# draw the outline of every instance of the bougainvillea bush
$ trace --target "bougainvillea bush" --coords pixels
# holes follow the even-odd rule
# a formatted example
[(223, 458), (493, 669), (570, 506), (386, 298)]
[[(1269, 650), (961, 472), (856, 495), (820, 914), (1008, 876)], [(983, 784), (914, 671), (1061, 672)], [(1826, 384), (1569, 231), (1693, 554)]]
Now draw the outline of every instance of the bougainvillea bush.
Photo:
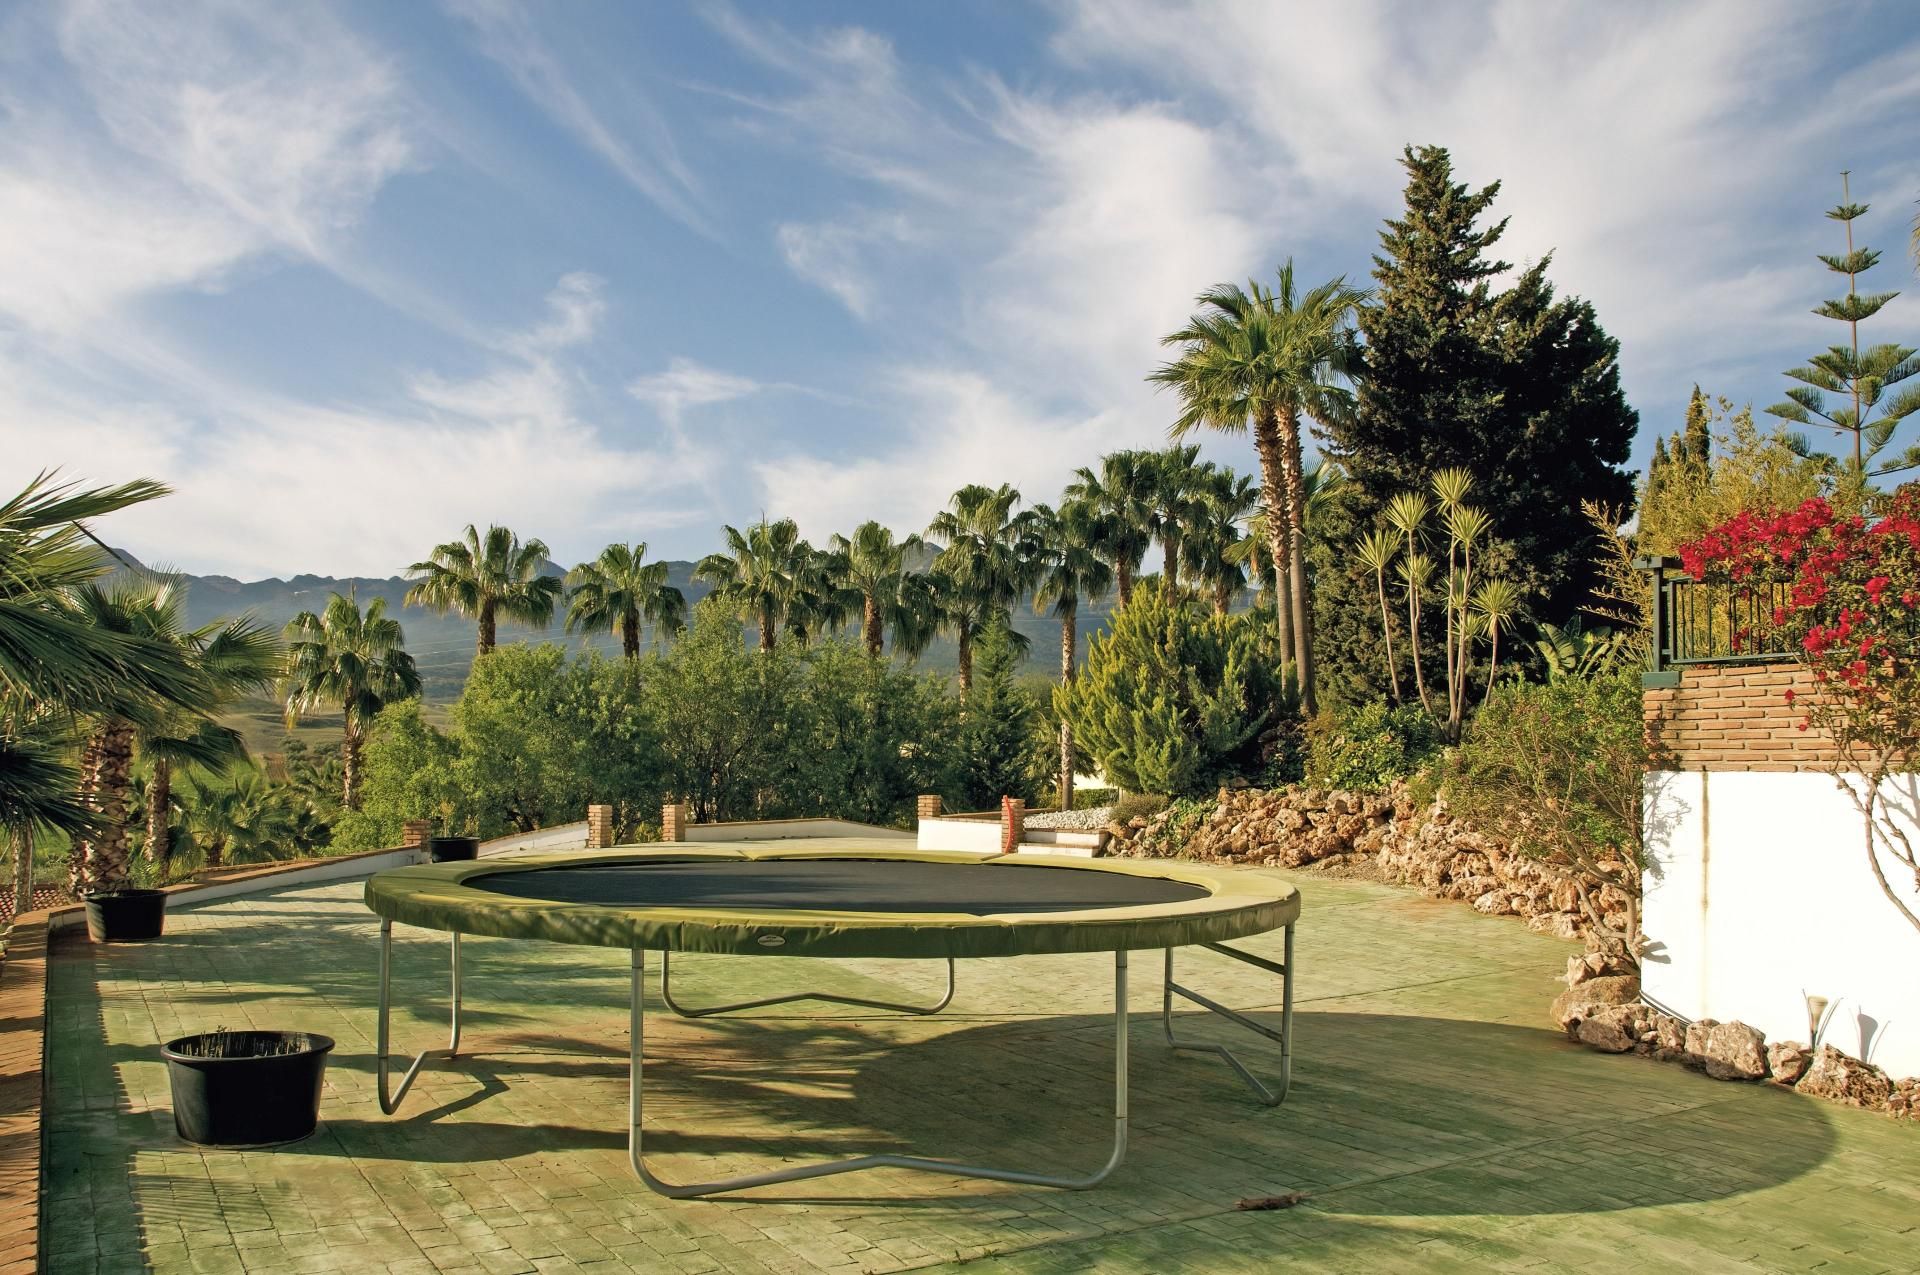
[(1920, 890), (1920, 863), (1912, 836), (1918, 814), (1914, 770), (1920, 762), (1920, 482), (1900, 487), (1874, 515), (1838, 515), (1824, 499), (1811, 499), (1789, 512), (1748, 512), (1736, 516), (1680, 550), (1684, 567), (1696, 580), (1726, 583), (1741, 597), (1763, 591), (1775, 598), (1768, 635), (1735, 632), (1734, 640), (1793, 650), (1812, 675), (1813, 692), (1794, 701), (1803, 714), (1799, 729), (1822, 731), (1836, 744), (1835, 775), (1860, 807), (1874, 832), (1869, 857), (1882, 889), (1911, 924), (1920, 929), (1920, 916), (1890, 883), (1889, 873), (1911, 880)]

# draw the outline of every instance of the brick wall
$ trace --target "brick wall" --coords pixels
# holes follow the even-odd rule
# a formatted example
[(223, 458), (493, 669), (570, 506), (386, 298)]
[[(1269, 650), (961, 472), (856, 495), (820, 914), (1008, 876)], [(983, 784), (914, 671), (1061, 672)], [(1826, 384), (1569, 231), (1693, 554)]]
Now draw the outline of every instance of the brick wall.
[(1647, 688), (1642, 697), (1651, 742), (1667, 756), (1657, 763), (1661, 769), (1731, 771), (1794, 771), (1827, 769), (1835, 755), (1831, 743), (1816, 729), (1798, 730), (1803, 714), (1785, 699), (1789, 688), (1801, 696), (1811, 693), (1812, 680), (1798, 664), (1689, 666), (1679, 669), (1680, 683), (1676, 688)]

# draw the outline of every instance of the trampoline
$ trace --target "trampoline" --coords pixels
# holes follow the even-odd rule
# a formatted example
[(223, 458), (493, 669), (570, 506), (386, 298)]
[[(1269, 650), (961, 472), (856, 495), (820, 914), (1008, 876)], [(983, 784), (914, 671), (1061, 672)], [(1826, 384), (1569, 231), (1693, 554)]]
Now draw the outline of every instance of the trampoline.
[[(1071, 1189), (1095, 1186), (1120, 1164), (1127, 1148), (1129, 1051), (1127, 1004), (1129, 952), (1164, 951), (1163, 1026), (1170, 1048), (1214, 1054), (1231, 1067), (1261, 1103), (1283, 1102), (1290, 1084), (1293, 932), (1301, 908), (1297, 890), (1268, 878), (1180, 863), (920, 851), (879, 842), (781, 842), (608, 851), (415, 866), (376, 873), (367, 883), (364, 901), (381, 919), (376, 1078), (381, 1109), (392, 1115), (429, 1057), (459, 1055), (463, 933), (623, 948), (631, 952), (628, 1141), (631, 1170), (651, 1189), (669, 1197), (688, 1198), (875, 1168), (895, 1168)], [(874, 1154), (695, 1183), (669, 1183), (649, 1170), (643, 1155), (645, 970), (648, 950), (660, 952), (660, 999), (674, 1013), (694, 1019), (810, 999), (913, 1014), (938, 1014), (954, 997), (957, 959), (1111, 951), (1114, 962), (1114, 1100), (1112, 1145), (1105, 1163), (1087, 1174), (1007, 1169), (916, 1155)], [(807, 991), (730, 1004), (688, 1008), (673, 995), (670, 959), (674, 953), (944, 960), (945, 994), (933, 1003), (916, 1005)], [(451, 933), (450, 1044), (418, 1055), (395, 1086), (390, 1078), (391, 936), (395, 921)], [(1271, 1028), (1174, 981), (1174, 949), (1196, 945), (1265, 970), (1282, 979), (1281, 1026)], [(1182, 1042), (1174, 1032), (1172, 1009), (1176, 995), (1279, 1044), (1278, 1078), (1265, 1082), (1224, 1045)], [(1284, 959), (1278, 963), (1228, 945), (1229, 940), (1284, 930)]]

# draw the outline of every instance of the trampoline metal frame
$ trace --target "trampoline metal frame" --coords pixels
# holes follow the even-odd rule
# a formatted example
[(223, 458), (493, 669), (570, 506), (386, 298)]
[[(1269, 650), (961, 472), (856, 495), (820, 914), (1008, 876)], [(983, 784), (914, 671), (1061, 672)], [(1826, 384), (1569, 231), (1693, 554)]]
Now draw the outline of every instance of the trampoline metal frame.
[[(1064, 1189), (1087, 1189), (1105, 1180), (1123, 1160), (1129, 1141), (1128, 951), (1114, 952), (1114, 1104), (1112, 1144), (1108, 1157), (1098, 1169), (1085, 1175), (1047, 1173), (973, 1165), (937, 1158), (892, 1154), (867, 1155), (697, 1183), (671, 1183), (652, 1173), (643, 1157), (644, 1076), (645, 948), (631, 948), (628, 1146), (630, 1167), (640, 1182), (668, 1198), (685, 1199), (879, 1168), (893, 1168)], [(1232, 1068), (1267, 1107), (1285, 1100), (1290, 1086), (1292, 1010), (1293, 924), (1285, 926), (1285, 961), (1278, 963), (1212, 942), (1204, 947), (1279, 975), (1283, 981), (1282, 1023), (1278, 1032), (1173, 981), (1173, 948), (1166, 949), (1166, 978), (1162, 1009), (1163, 1027), (1172, 1049), (1216, 1054)], [(450, 1038), (446, 1050), (425, 1049), (411, 1063), (395, 1089), (390, 1083), (391, 919), (382, 918), (375, 1076), (381, 1111), (392, 1116), (426, 1061), (433, 1056), (458, 1057), (461, 1027), (461, 934), (451, 935)], [(1224, 1045), (1183, 1043), (1172, 1032), (1172, 999), (1175, 994), (1281, 1045), (1281, 1075), (1277, 1091), (1264, 1084)], [(944, 1010), (954, 996), (954, 962), (949, 957), (946, 994), (933, 1006), (914, 1006), (820, 993), (803, 993), (688, 1011), (674, 1002), (669, 991), (669, 961), (663, 951), (661, 987), (663, 1001), (684, 1018), (698, 1018), (802, 1000), (817, 1000), (926, 1015)]]

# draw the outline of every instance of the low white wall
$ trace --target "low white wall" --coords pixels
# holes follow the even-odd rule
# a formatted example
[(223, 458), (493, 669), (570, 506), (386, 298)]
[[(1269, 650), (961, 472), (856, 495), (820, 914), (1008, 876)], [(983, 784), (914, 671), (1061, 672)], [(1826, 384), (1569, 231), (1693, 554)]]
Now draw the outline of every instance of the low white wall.
[(587, 823), (583, 820), (576, 822), (493, 839), (481, 843), (478, 854), (488, 857), (506, 854), (585, 849), (587, 845)]
[(688, 825), (684, 839), (687, 843), (773, 840), (803, 838), (865, 838), (900, 839), (908, 835), (899, 830), (845, 820), (826, 818), (802, 818), (804, 819), (727, 822)]
[[(1807, 1039), (1806, 995), (1825, 995), (1833, 1004), (1821, 1039), (1851, 1053), (1865, 1056), (1895, 1076), (1920, 1075), (1920, 934), (1885, 897), (1869, 865), (1866, 826), (1852, 800), (1827, 773), (1655, 772), (1646, 777), (1645, 802), (1649, 865), (1644, 881), (1644, 929), (1652, 948), (1642, 964), (1646, 998), (1688, 1018), (1740, 1019), (1775, 1039)], [(1909, 906), (1920, 912), (1920, 888), (1888, 871), (1889, 879)]]
[(998, 821), (960, 819), (948, 817), (921, 818), (917, 830), (917, 848), (924, 850), (952, 850), (997, 853), (1002, 850), (1002, 824)]

